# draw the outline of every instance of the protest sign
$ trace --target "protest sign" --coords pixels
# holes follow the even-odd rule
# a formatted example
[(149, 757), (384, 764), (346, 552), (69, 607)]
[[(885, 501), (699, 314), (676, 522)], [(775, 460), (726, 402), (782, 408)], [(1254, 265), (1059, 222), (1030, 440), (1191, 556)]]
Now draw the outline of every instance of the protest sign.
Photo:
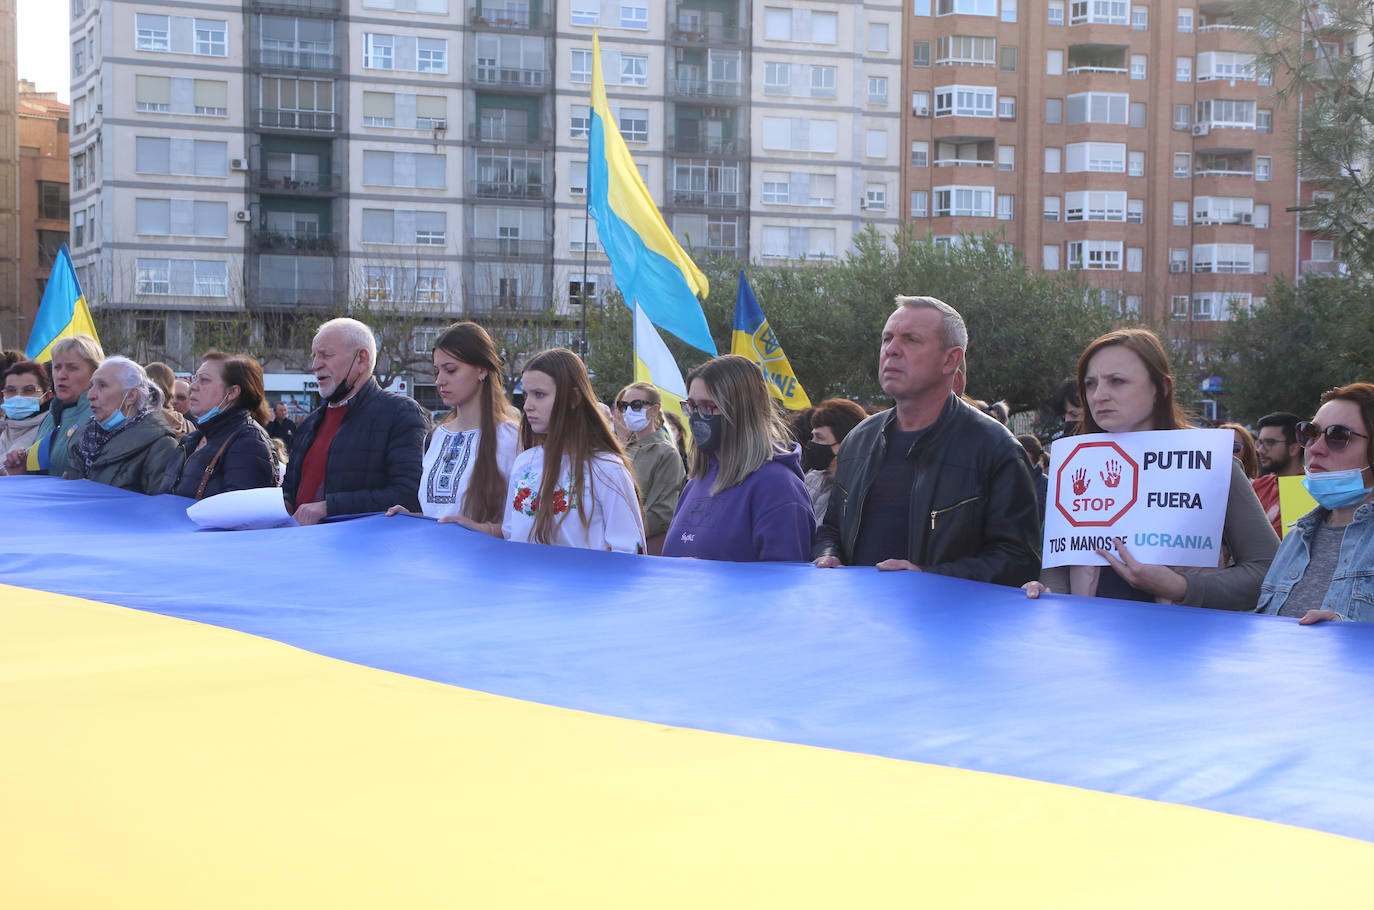
[(1114, 550), (1113, 538), (1123, 537), (1131, 554), (1143, 563), (1176, 566), (1216, 566), (1219, 562), (1232, 467), (1232, 433), (1228, 430), (1174, 430), (1111, 434), (1092, 434), (1061, 438), (1052, 447), (1042, 557), (1043, 566), (1107, 564), (1094, 550)]
[(1278, 477), (1281, 515), (1280, 519), (1283, 530), (1282, 536), (1286, 536), (1291, 530), (1292, 523), (1316, 508), (1318, 504), (1302, 485), (1303, 475)]

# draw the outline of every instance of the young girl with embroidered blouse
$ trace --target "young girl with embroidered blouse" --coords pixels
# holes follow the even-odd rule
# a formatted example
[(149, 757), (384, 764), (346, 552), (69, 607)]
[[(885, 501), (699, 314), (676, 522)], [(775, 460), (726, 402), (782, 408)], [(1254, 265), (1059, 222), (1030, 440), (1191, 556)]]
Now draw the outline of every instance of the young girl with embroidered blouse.
[[(435, 429), (424, 456), (418, 497), (424, 515), (441, 520), (500, 527), (508, 477), (517, 452), (519, 432), (514, 411), (507, 403), (501, 381), (502, 360), (492, 339), (482, 327), (472, 322), (456, 322), (437, 338), (432, 354), (436, 387), (442, 401), (452, 409), (444, 422)], [(388, 510), (388, 516), (407, 511), (399, 504)]]
[(510, 476), (502, 524), (495, 534), (509, 540), (638, 553), (644, 553), (645, 539), (638, 494), (627, 456), (598, 410), (590, 379), (580, 359), (569, 350), (560, 348), (542, 351), (527, 362), (522, 381), (526, 397), (520, 435), (525, 450), (516, 457)]

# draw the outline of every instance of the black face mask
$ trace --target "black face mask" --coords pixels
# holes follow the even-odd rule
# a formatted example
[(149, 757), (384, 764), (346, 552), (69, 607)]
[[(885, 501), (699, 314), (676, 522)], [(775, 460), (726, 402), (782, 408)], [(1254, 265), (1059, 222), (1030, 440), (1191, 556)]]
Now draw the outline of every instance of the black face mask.
[(802, 465), (805, 471), (819, 470), (823, 471), (827, 469), (834, 458), (835, 453), (831, 445), (810, 441), (803, 446), (802, 459)]
[(721, 443), (724, 417), (720, 414), (709, 416), (694, 416), (688, 419), (695, 446), (703, 452), (709, 454), (717, 450)]
[[(336, 404), (346, 399), (352, 394), (354, 387), (352, 379), (353, 371), (352, 364), (345, 376), (344, 381), (339, 383), (331, 394), (324, 399), (330, 404)], [(356, 362), (356, 353), (353, 361)]]

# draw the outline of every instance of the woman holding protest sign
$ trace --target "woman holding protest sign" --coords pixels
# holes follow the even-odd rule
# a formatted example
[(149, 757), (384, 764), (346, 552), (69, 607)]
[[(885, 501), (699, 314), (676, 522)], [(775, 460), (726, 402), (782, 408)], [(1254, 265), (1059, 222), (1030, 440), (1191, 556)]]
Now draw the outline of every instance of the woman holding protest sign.
[(1374, 384), (1361, 382), (1330, 390), (1322, 395), (1322, 405), (1311, 422), (1297, 423), (1296, 434), (1306, 451), (1304, 486), (1318, 502), (1318, 507), (1297, 521), (1283, 540), (1262, 585), (1257, 612), (1298, 618), (1300, 625), (1342, 620), (1374, 622), (1374, 468)]
[[(1095, 550), (1109, 565), (1044, 568), (1039, 580), (1023, 585), (1029, 598), (1053, 591), (1115, 599), (1168, 602), (1230, 610), (1250, 610), (1278, 542), (1239, 463), (1233, 460), (1223, 532), (1222, 564), (1210, 569), (1178, 569), (1139, 562), (1118, 537), (1116, 551)], [(1138, 431), (1189, 429), (1187, 419), (1174, 397), (1174, 385), (1165, 349), (1152, 331), (1124, 328), (1099, 337), (1082, 353), (1078, 365), (1079, 394), (1085, 410), (1080, 430), (1085, 433), (1125, 434)]]
[(803, 562), (809, 560), (815, 525), (813, 508), (803, 480), (799, 448), (773, 405), (767, 383), (758, 365), (740, 355), (723, 355), (692, 369), (687, 378), (689, 396), (683, 403), (695, 444), (689, 475), (668, 531), (663, 555), (735, 561), (774, 561)]

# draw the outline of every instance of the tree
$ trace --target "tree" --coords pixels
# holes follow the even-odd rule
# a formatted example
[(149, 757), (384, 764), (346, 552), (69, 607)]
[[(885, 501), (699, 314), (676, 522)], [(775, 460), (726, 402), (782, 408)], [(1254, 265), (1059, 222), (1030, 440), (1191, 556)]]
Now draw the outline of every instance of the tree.
[(1352, 276), (1308, 276), (1297, 286), (1276, 278), (1266, 304), (1250, 313), (1240, 312), (1222, 328), (1211, 369), (1223, 379), (1228, 408), (1232, 414), (1251, 421), (1276, 410), (1309, 415), (1317, 408), (1321, 393), (1333, 387), (1374, 376), (1374, 321), (1371, 317), (1370, 296), (1374, 289), (1369, 282)]
[[(1079, 354), (1089, 341), (1111, 327), (1112, 314), (1074, 273), (1047, 274), (1028, 271), (1019, 253), (1002, 246), (1000, 235), (965, 236), (959, 244), (939, 244), (905, 226), (889, 239), (870, 228), (859, 235), (852, 250), (838, 261), (806, 261), (780, 266), (743, 266), (763, 310), (813, 402), (836, 395), (869, 404), (882, 404), (885, 400), (877, 381), (878, 338), (898, 294), (924, 294), (939, 297), (960, 311), (969, 327), (970, 395), (989, 399), (1006, 398), (1015, 409), (1040, 406), (1064, 377), (1071, 374)], [(589, 316), (590, 359), (600, 395), (611, 395), (631, 378), (632, 322), (628, 309), (614, 301)], [(712, 287), (703, 307), (719, 351), (729, 352), (739, 262), (707, 259), (704, 266)], [(708, 356), (666, 335), (665, 341), (685, 373)]]

